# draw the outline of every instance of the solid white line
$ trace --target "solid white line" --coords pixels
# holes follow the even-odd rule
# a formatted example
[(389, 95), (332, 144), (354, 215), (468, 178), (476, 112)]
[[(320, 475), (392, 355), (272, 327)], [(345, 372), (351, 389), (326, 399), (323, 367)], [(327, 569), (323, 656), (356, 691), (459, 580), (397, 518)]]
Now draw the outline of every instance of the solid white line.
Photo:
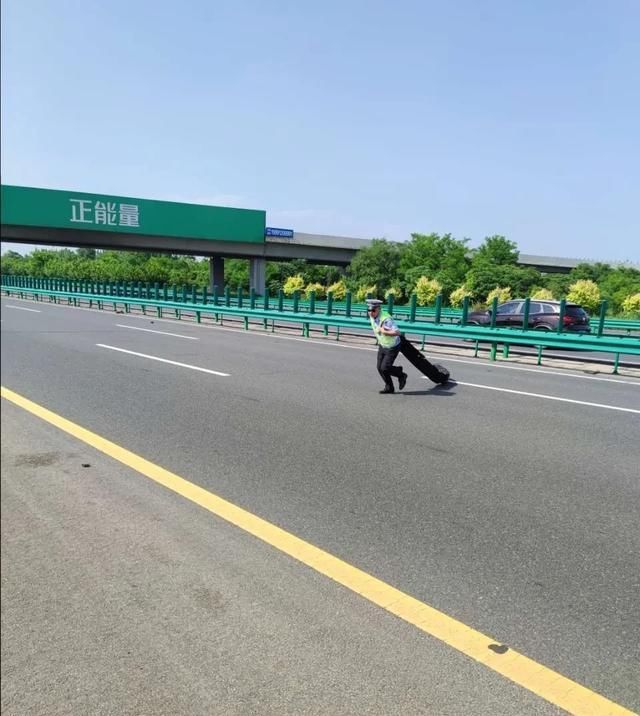
[(96, 344), (96, 346), (124, 353), (157, 361), (190, 369), (198, 371), (223, 377), (229, 377), (231, 374), (216, 371), (204, 368), (170, 360), (124, 349), (104, 344)]
[[(432, 353), (431, 359), (442, 356), (443, 360), (490, 368), (498, 368), (510, 370), (519, 370), (531, 372), (541, 375), (553, 375), (583, 379), (626, 384), (640, 387), (640, 382), (636, 381), (566, 373), (540, 368), (529, 368), (505, 365), (498, 362), (488, 362), (480, 358), (472, 360), (453, 358), (450, 354), (442, 353)], [(193, 324), (195, 328), (206, 330), (212, 328), (218, 331), (235, 333), (260, 337), (269, 339), (284, 340), (327, 346), (333, 348), (353, 350), (377, 351), (377, 346), (359, 346), (347, 343), (340, 343), (336, 341), (329, 342), (322, 340), (277, 334), (269, 332), (248, 332), (244, 329), (210, 324)], [(173, 324), (180, 324), (176, 319), (164, 318), (154, 318), (155, 321)], [(130, 315), (131, 319), (148, 320), (146, 316)], [(93, 309), (80, 309), (84, 310), (95, 310)]]
[(454, 380), (455, 384), (478, 388), (503, 392), (520, 395), (576, 404), (587, 406), (633, 413), (640, 414), (640, 410), (609, 405), (589, 402), (541, 394), (485, 385), (471, 383)]
[[(532, 372), (541, 375), (554, 375), (569, 378), (577, 378), (587, 380), (593, 380), (626, 384), (640, 387), (640, 382), (618, 379), (596, 376), (588, 376), (561, 372), (557, 371), (547, 370), (543, 368), (530, 368), (507, 365), (500, 363), (490, 363), (485, 367)], [(447, 362), (454, 362), (479, 366), (482, 359), (468, 360), (453, 358), (446, 356)], [(436, 353), (431, 356), (435, 357)]]
[(22, 307), (11, 305), (5, 305), (6, 308), (11, 308), (16, 310), (20, 310), (32, 312), (36, 312), (40, 313), (41, 311), (39, 310)]
[(114, 324), (118, 327), (141, 331), (149, 332), (157, 334), (166, 335), (185, 339), (192, 340), (199, 340), (199, 338), (197, 337), (188, 336), (174, 333), (155, 330), (138, 327), (122, 324)]

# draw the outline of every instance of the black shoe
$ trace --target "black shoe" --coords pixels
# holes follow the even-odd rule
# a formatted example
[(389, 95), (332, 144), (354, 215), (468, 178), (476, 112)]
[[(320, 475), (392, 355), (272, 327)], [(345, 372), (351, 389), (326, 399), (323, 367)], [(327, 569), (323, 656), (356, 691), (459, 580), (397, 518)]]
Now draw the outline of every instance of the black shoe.
[(399, 382), (399, 390), (403, 390), (406, 384), (408, 376), (404, 371), (401, 376), (400, 376), (398, 380)]
[(396, 391), (392, 388), (386, 387), (378, 392), (381, 394), (390, 394), (395, 392)]

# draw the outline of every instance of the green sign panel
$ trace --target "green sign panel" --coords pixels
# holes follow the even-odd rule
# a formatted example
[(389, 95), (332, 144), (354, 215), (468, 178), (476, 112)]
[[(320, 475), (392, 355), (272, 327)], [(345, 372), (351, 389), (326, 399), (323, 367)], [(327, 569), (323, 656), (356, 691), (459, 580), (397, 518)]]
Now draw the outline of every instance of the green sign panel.
[(239, 242), (264, 243), (266, 213), (262, 211), (160, 201), (127, 197), (1, 185), (1, 224), (6, 225), (30, 226), (88, 230), (103, 232), (131, 233), (144, 235)]

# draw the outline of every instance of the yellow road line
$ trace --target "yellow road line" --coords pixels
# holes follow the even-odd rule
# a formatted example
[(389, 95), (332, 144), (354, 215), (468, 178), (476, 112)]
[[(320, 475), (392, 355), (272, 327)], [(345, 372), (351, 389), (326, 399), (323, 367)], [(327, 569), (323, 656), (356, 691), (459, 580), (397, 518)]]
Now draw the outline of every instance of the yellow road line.
[(494, 640), (382, 581), (276, 526), (122, 447), (54, 413), (5, 387), (0, 387), (2, 397), (178, 494), (337, 582), (366, 599), (525, 688), (570, 713), (587, 716), (635, 716), (628, 709), (509, 648), (505, 652)]

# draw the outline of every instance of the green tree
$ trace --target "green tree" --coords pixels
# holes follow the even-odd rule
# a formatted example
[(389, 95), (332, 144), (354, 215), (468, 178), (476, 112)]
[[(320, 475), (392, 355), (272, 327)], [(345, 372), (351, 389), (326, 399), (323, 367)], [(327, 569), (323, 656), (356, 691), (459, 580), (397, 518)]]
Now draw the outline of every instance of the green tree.
[(225, 259), (225, 284), (233, 291), (237, 291), (239, 287), (248, 292), (250, 286), (249, 267), (249, 261), (245, 259)]
[(508, 265), (494, 265), (483, 262), (479, 263), (474, 263), (473, 267), (467, 272), (465, 284), (478, 301), (486, 301), (488, 293), (497, 286), (510, 286), (515, 297), (524, 297), (529, 294), (532, 287), (538, 285), (543, 281), (540, 273), (534, 269)]
[(399, 246), (384, 239), (374, 239), (369, 247), (358, 250), (351, 262), (348, 269), (348, 284), (352, 289), (363, 286), (371, 286), (376, 285), (379, 290), (383, 292), (397, 282), (398, 269), (400, 264), (401, 250)]
[(167, 255), (160, 256), (155, 254), (149, 258), (144, 267), (144, 280), (153, 283), (157, 282), (162, 284), (169, 283), (172, 268), (175, 262), (174, 257)]
[(1, 270), (2, 274), (11, 275), (26, 275), (27, 269), (27, 262), (25, 257), (14, 251), (6, 251), (1, 258)]
[(429, 276), (440, 283), (445, 294), (449, 295), (455, 288), (464, 282), (465, 275), (470, 266), (468, 255), (467, 239), (460, 240), (453, 238), (449, 233), (441, 236), (436, 233), (426, 235), (414, 233), (411, 239), (402, 250), (399, 270), (402, 280), (403, 288), (408, 295), (421, 276)]
[(519, 258), (519, 252), (516, 243), (511, 241), (500, 235), (493, 235), (484, 239), (483, 243), (478, 249), (474, 251), (472, 261), (473, 265), (486, 264), (495, 266), (516, 265)]
[(618, 267), (609, 271), (597, 281), (602, 297), (608, 301), (610, 312), (617, 313), (623, 311), (622, 305), (624, 301), (629, 295), (640, 292), (640, 271), (629, 267)]
[(543, 286), (550, 291), (556, 299), (559, 299), (566, 296), (572, 281), (571, 280), (568, 274), (554, 274), (552, 275), (548, 275), (543, 278)]
[(589, 280), (595, 283), (600, 283), (612, 270), (611, 265), (597, 262), (592, 264), (588, 263), (583, 263), (579, 264), (570, 271), (570, 277), (572, 283), (578, 280)]
[(534, 286), (539, 286), (544, 282), (540, 272), (532, 268), (518, 267), (519, 252), (515, 243), (500, 235), (485, 237), (482, 245), (473, 252), (470, 269), (465, 276), (465, 283), (479, 301), (486, 301), (489, 293), (496, 286), (510, 286), (514, 296), (526, 296)]

